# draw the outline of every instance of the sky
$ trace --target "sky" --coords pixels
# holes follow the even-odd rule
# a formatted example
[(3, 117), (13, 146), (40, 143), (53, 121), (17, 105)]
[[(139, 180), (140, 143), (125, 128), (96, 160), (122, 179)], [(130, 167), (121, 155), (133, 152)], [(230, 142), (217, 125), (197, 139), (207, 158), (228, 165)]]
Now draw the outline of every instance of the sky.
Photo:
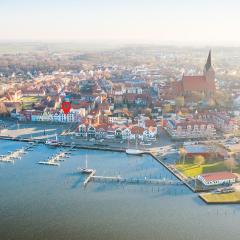
[(0, 41), (96, 41), (117, 41), (127, 43), (139, 43), (170, 44), (174, 43), (181, 44), (213, 44), (240, 45), (240, 16), (239, 12), (240, 8), (240, 0), (127, 0), (0, 0)]

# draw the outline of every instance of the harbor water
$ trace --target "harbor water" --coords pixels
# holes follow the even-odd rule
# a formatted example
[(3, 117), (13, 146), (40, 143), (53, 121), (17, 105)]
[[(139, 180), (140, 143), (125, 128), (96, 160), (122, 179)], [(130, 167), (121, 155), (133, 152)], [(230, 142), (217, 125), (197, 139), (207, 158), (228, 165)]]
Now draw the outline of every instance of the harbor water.
[[(44, 145), (38, 145), (13, 163), (0, 163), (0, 240), (47, 240), (112, 239), (124, 240), (128, 239), (195, 240), (201, 239), (210, 240), (239, 239), (240, 205), (207, 205), (184, 185), (169, 185), (131, 184), (111, 182), (90, 182), (85, 189), (83, 185), (86, 176), (77, 172), (77, 167), (84, 167), (86, 156), (88, 160), (88, 167), (95, 169), (98, 176), (121, 176), (125, 178), (143, 179), (145, 178), (175, 180), (177, 179), (149, 155), (137, 156), (130, 156), (124, 153), (78, 149), (63, 161), (59, 162), (61, 166), (50, 166), (36, 164), (40, 161), (45, 161), (50, 157), (59, 152), (61, 148), (51, 148)], [(0, 140), (0, 156), (28, 145), (27, 143)]]

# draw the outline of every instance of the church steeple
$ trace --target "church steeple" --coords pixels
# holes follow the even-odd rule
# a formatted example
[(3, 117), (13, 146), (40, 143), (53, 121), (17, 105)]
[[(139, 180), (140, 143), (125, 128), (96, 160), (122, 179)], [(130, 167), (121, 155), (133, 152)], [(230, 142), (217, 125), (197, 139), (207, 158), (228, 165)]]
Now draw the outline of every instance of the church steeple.
[(206, 73), (212, 66), (211, 59), (211, 51), (210, 49), (209, 53), (206, 64), (205, 65), (205, 69)]

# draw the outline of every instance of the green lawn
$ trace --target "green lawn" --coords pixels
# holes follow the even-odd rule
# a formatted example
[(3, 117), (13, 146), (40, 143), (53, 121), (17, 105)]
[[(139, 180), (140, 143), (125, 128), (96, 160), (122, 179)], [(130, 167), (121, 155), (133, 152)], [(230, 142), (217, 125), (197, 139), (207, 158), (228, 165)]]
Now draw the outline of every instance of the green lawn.
[(240, 203), (240, 192), (233, 192), (231, 193), (224, 193), (220, 194), (212, 193), (208, 193), (200, 194), (201, 198), (205, 200), (208, 203)]
[(30, 108), (31, 108), (32, 104), (35, 103), (39, 102), (41, 99), (41, 97), (34, 96), (31, 96), (27, 97), (23, 97), (19, 100), (23, 102), (23, 106), (25, 109)]
[[(207, 163), (200, 166), (196, 165), (197, 164), (192, 163), (178, 164), (176, 166), (177, 169), (186, 176), (189, 177), (194, 177), (200, 174), (205, 173), (223, 171), (229, 171), (225, 165), (224, 164), (223, 160), (213, 163)], [(234, 169), (234, 172), (240, 172), (240, 168), (239, 167), (236, 169)]]

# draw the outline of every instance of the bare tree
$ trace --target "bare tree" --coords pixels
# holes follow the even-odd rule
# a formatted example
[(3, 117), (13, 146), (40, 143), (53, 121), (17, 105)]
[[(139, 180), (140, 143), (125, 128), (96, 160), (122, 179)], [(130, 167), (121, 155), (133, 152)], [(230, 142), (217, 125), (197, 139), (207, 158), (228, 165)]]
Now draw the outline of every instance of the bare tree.
[(198, 165), (199, 167), (205, 163), (205, 159), (204, 156), (200, 155), (198, 155), (194, 157), (194, 163)]
[(229, 169), (232, 173), (233, 169), (235, 169), (237, 165), (237, 163), (233, 157), (230, 158), (224, 161), (224, 163), (228, 170)]

